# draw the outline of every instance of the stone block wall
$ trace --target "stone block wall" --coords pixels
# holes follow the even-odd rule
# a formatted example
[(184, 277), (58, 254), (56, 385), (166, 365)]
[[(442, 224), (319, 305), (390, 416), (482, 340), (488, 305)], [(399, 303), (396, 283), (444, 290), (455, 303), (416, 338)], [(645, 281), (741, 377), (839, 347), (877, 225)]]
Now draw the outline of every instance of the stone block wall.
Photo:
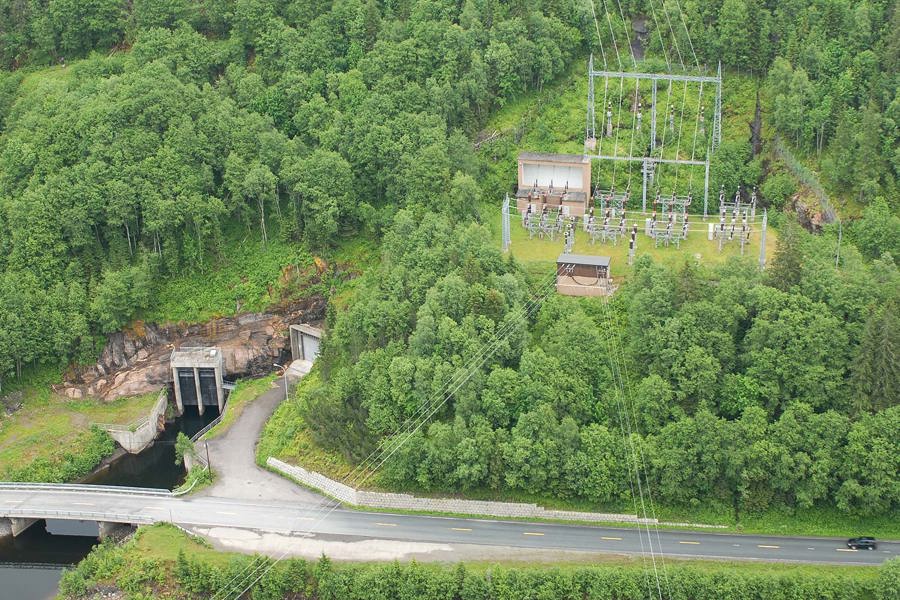
[(325, 494), (347, 505), (364, 507), (425, 512), (491, 516), (501, 518), (521, 518), (600, 522), (628, 522), (635, 523), (656, 522), (656, 519), (642, 519), (630, 514), (580, 512), (576, 511), (549, 510), (535, 504), (483, 501), (448, 498), (430, 498), (418, 497), (407, 494), (373, 492), (354, 489), (318, 473), (269, 457), (266, 462), (270, 468), (306, 486), (319, 490)]

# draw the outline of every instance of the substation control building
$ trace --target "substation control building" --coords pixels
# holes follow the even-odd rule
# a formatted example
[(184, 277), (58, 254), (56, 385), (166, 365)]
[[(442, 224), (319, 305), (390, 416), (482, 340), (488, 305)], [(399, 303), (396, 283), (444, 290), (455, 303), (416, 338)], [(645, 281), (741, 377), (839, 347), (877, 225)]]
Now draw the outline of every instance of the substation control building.
[(516, 196), (517, 211), (521, 214), (526, 212), (530, 203), (534, 212), (541, 212), (543, 205), (553, 210), (561, 210), (564, 216), (582, 217), (587, 211), (591, 188), (591, 159), (585, 155), (521, 152), (518, 157), (518, 180)]
[(179, 412), (183, 413), (186, 406), (196, 406), (198, 411), (202, 415), (207, 407), (214, 406), (222, 413), (225, 400), (223, 352), (218, 347), (181, 347), (173, 350), (170, 360), (173, 378), (176, 403)]
[(612, 292), (612, 280), (610, 274), (610, 257), (606, 256), (576, 255), (563, 253), (557, 258), (557, 277), (556, 286), (558, 294), (574, 296), (606, 296)]

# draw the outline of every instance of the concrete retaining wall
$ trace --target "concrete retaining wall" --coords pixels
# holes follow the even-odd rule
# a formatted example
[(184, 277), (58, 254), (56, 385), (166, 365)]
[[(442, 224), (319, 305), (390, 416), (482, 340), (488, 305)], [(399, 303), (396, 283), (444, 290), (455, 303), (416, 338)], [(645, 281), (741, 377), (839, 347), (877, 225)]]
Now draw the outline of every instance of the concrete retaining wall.
[(521, 518), (600, 522), (630, 522), (635, 523), (656, 522), (656, 519), (639, 519), (635, 515), (623, 514), (549, 510), (535, 504), (481, 501), (446, 498), (423, 498), (405, 494), (370, 492), (352, 488), (318, 473), (285, 463), (270, 456), (267, 460), (267, 465), (276, 471), (309, 487), (319, 490), (341, 502), (349, 505), (375, 508), (490, 516), (502, 518)]
[(98, 426), (103, 429), (128, 452), (134, 454), (141, 452), (155, 440), (158, 434), (164, 427), (164, 416), (167, 404), (167, 397), (166, 390), (161, 390), (157, 401), (147, 416), (130, 425), (114, 425), (102, 424)]

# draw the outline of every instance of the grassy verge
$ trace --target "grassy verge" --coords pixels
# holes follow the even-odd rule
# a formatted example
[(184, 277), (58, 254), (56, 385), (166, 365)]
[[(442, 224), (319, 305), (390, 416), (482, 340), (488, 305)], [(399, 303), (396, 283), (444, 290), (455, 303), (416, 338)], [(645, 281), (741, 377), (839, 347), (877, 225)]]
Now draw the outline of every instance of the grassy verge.
[(212, 484), (215, 478), (215, 472), (208, 468), (195, 468), (190, 470), (183, 484), (173, 491), (177, 494), (182, 495), (196, 492)]
[(354, 466), (348, 463), (340, 454), (323, 449), (314, 442), (302, 416), (302, 408), (307, 391), (320, 383), (318, 371), (314, 368), (312, 372), (304, 377), (299, 383), (292, 398), (279, 406), (267, 422), (257, 447), (257, 463), (265, 468), (266, 459), (271, 456), (292, 464), (302, 466), (340, 481), (354, 470)]
[(239, 381), (234, 390), (230, 393), (223, 417), (220, 422), (206, 433), (200, 440), (211, 440), (225, 433), (242, 413), (248, 404), (270, 388), (277, 375), (273, 374), (256, 379), (247, 379)]
[(158, 392), (135, 397), (123, 398), (107, 403), (92, 399), (72, 400), (52, 393), (47, 386), (25, 388), (22, 392), (22, 408), (0, 421), (0, 478), (11, 480), (56, 481), (69, 481), (85, 475), (114, 449), (114, 444), (107, 434), (90, 428), (93, 423), (127, 424), (147, 414), (157, 399)]
[[(567, 554), (560, 563), (550, 557), (526, 564), (509, 558), (453, 564), (417, 564), (333, 563), (324, 557), (316, 563), (299, 560), (281, 561), (252, 593), (256, 597), (276, 598), (415, 598), (422, 600), (441, 598), (513, 600), (523, 598), (609, 598), (612, 588), (621, 600), (645, 599), (648, 567), (638, 557), (590, 555), (584, 562)], [(141, 528), (134, 538), (122, 545), (102, 544), (74, 569), (64, 573), (60, 588), (62, 598), (83, 598), (120, 589), (128, 598), (210, 598), (248, 567), (252, 557), (214, 551), (205, 543), (168, 524)], [(686, 598), (735, 598), (737, 588), (746, 600), (778, 597), (791, 598), (827, 597), (836, 600), (859, 597), (889, 598), (900, 564), (895, 560), (880, 568), (740, 562), (666, 560), (666, 587)]]

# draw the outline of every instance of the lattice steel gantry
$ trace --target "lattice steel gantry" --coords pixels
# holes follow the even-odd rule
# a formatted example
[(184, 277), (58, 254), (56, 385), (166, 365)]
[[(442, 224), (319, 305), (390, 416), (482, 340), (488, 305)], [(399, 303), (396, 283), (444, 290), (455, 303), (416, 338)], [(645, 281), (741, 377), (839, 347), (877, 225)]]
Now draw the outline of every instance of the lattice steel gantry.
[[(722, 77), (720, 63), (715, 76), (696, 74), (666, 73), (649, 73), (630, 71), (596, 70), (592, 54), (588, 66), (588, 92), (586, 118), (585, 154), (590, 160), (641, 163), (642, 184), (642, 211), (647, 212), (647, 187), (653, 184), (660, 165), (685, 165), (691, 167), (703, 166), (704, 170), (703, 217), (708, 217), (710, 164), (711, 159), (721, 143), (722, 127)], [(618, 80), (620, 91), (624, 86), (624, 81), (633, 81), (635, 86), (635, 101), (631, 111), (643, 110), (638, 95), (640, 81), (651, 81), (650, 128), (650, 141), (637, 156), (630, 147), (626, 154), (619, 154), (618, 139), (613, 144), (613, 153), (602, 153), (602, 139), (599, 148), (596, 126), (595, 78), (601, 78), (606, 82), (605, 89), (609, 89), (609, 80)], [(657, 119), (658, 85), (661, 81), (667, 84), (669, 90), (667, 98), (671, 99), (674, 83), (684, 84), (686, 96), (688, 84), (695, 83), (700, 85), (700, 96), (693, 138), (696, 144), (698, 130), (703, 131), (704, 142), (701, 156), (694, 156), (696, 150), (692, 147), (690, 159), (679, 158), (681, 138), (680, 130), (674, 158), (664, 156), (665, 136), (661, 145), (657, 143)], [(715, 96), (711, 134), (707, 143), (704, 127), (705, 117), (702, 101), (703, 87), (706, 83), (715, 87)], [(669, 119), (668, 126), (674, 129), (674, 107), (662, 118)], [(638, 117), (634, 120), (639, 130), (642, 118)], [(680, 128), (684, 123), (684, 104), (682, 110)], [(621, 97), (618, 108), (621, 114)], [(601, 135), (606, 135), (607, 131), (601, 131)], [(634, 130), (631, 134), (634, 140)]]

